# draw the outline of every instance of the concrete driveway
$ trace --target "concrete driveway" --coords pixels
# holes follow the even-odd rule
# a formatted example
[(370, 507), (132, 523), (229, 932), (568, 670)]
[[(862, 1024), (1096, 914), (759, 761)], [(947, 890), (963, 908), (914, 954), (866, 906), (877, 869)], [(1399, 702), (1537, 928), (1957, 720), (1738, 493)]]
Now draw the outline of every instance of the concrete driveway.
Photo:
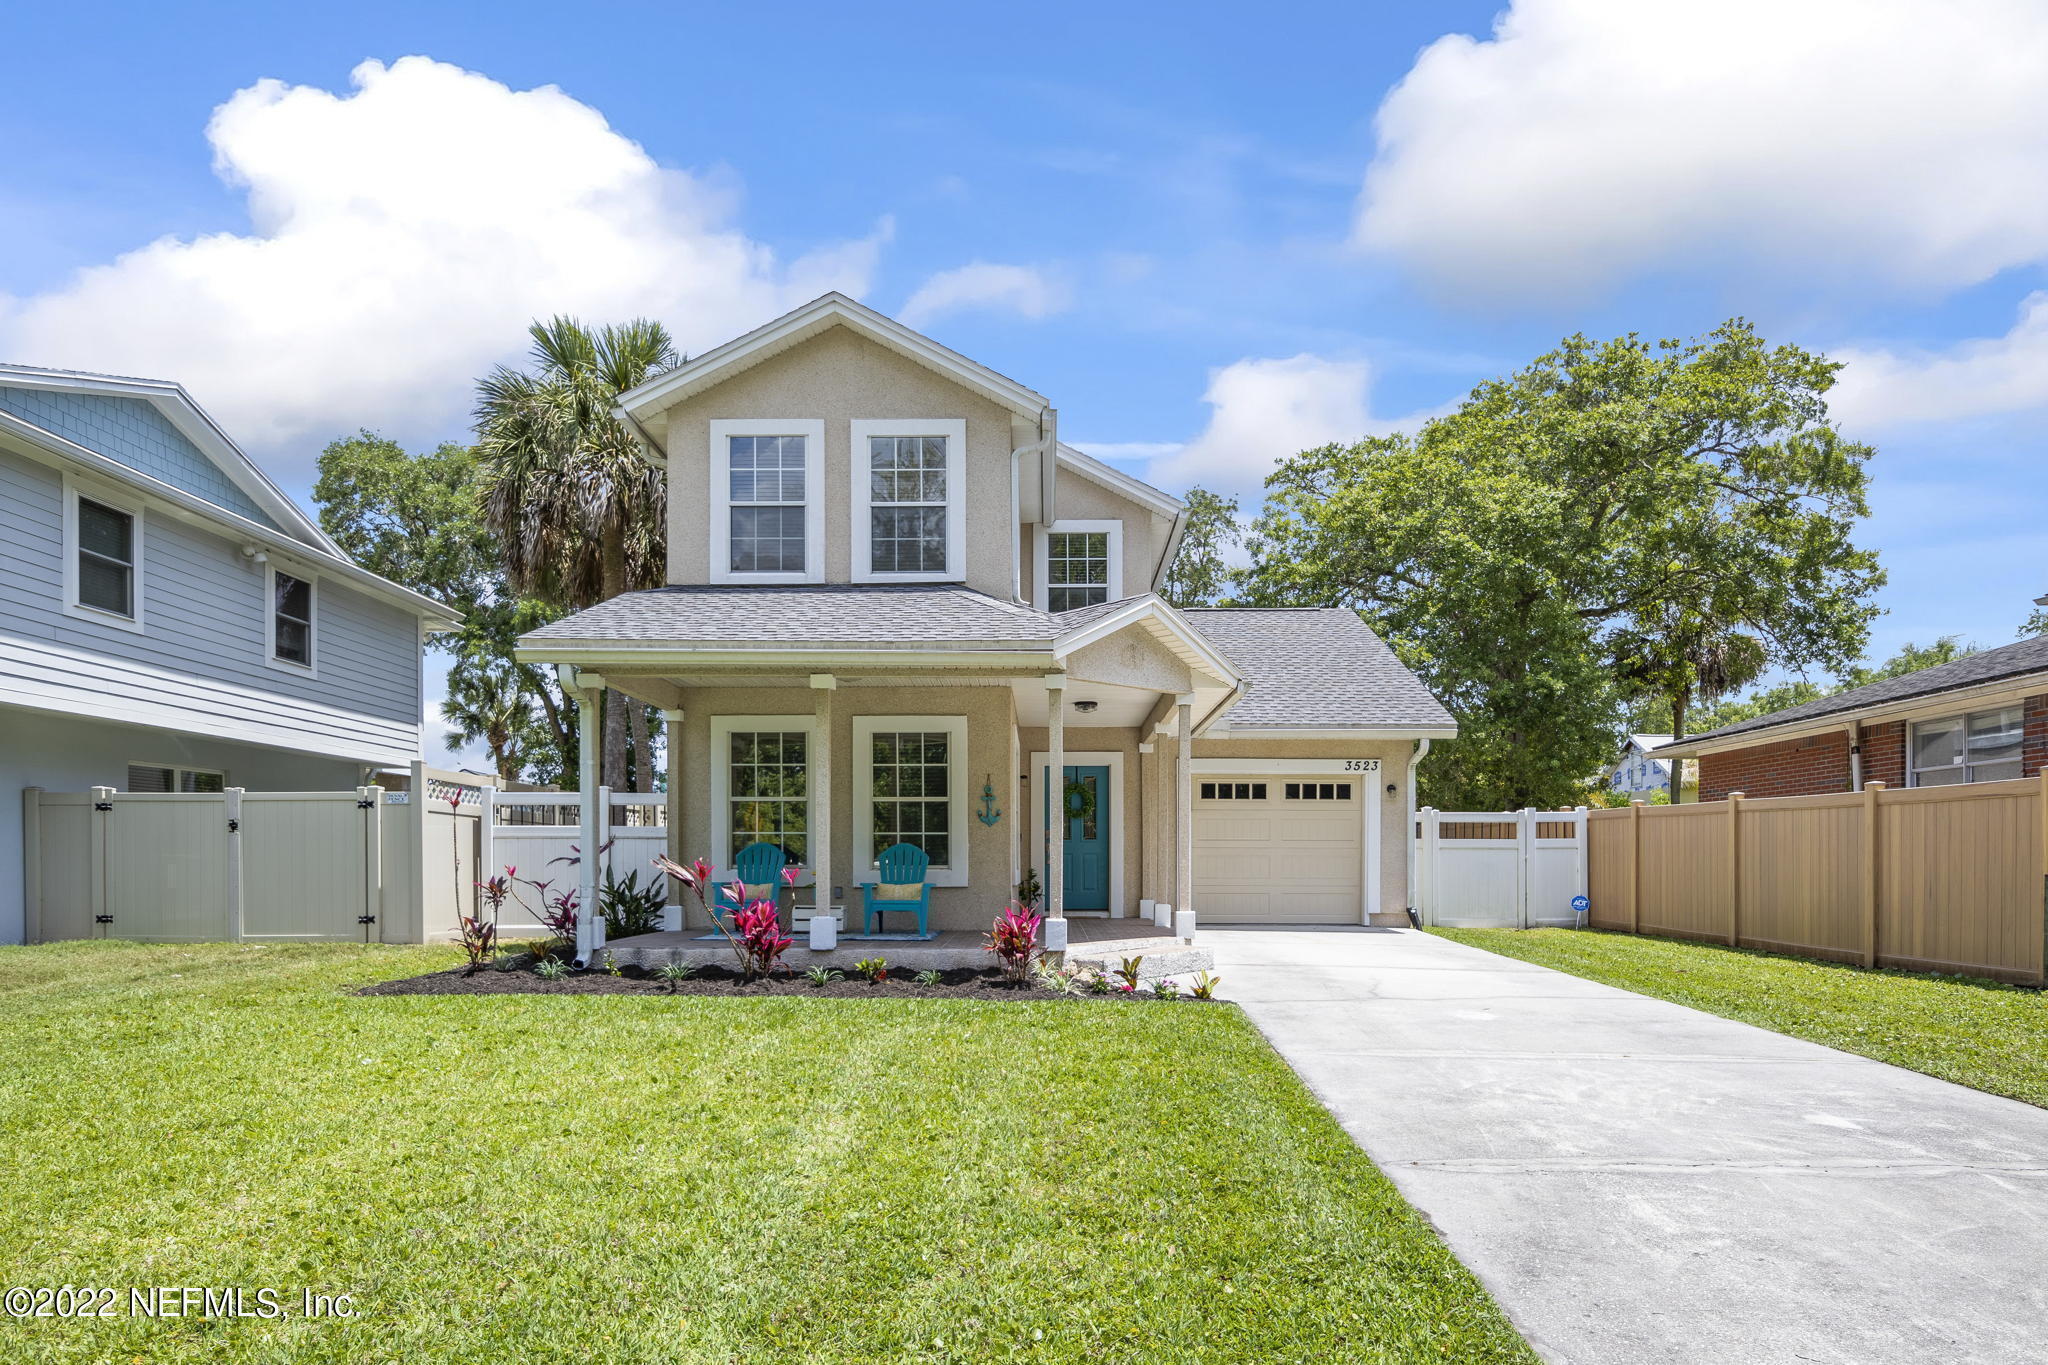
[(1539, 1352), (1553, 1362), (1902, 1365), (2048, 1361), (2048, 1112), (1812, 1044), (1406, 930), (1203, 929), (1224, 985), (1348, 1130), (1483, 1281)]

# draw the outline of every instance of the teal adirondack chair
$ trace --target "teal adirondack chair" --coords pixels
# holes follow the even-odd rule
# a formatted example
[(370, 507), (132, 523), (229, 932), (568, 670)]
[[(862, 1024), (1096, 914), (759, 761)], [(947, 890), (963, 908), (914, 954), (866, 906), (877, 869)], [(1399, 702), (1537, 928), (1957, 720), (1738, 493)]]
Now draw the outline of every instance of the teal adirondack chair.
[(728, 893), (729, 884), (718, 888), (716, 896), (716, 913), (727, 919), (745, 904), (764, 899), (780, 905), (781, 877), (787, 861), (785, 851), (781, 846), (765, 842), (756, 842), (741, 850), (735, 861), (736, 878), (745, 888), (745, 899), (741, 905), (734, 905)]
[(863, 933), (877, 933), (876, 926), (887, 913), (915, 911), (917, 918), (917, 932), (922, 937), (928, 934), (929, 883), (925, 880), (930, 860), (923, 851), (907, 843), (897, 843), (884, 850), (878, 860), (878, 882), (860, 883), (863, 899)]

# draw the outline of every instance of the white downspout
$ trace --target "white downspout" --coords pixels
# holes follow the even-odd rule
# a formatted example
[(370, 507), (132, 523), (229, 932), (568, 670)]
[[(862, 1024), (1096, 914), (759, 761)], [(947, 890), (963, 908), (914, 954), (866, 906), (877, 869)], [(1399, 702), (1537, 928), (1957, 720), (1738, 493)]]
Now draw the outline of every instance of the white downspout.
[(1862, 758), (1860, 746), (1860, 722), (1850, 721), (1846, 727), (1850, 759), (1851, 793), (1860, 792), (1863, 788)]
[(1021, 569), (1024, 552), (1021, 515), (1021, 456), (1036, 450), (1043, 452), (1048, 448), (1047, 414), (1051, 409), (1045, 409), (1039, 416), (1040, 433), (1037, 440), (1012, 450), (1010, 458), (1010, 511), (1012, 575), (1012, 599), (1015, 604), (1026, 605), (1021, 593)]
[(1417, 811), (1416, 796), (1416, 775), (1419, 764), (1430, 751), (1431, 740), (1426, 737), (1419, 740), (1416, 748), (1407, 765), (1405, 793), (1405, 808), (1406, 816), (1403, 833), (1406, 871), (1407, 909), (1412, 913), (1418, 913), (1415, 825)]

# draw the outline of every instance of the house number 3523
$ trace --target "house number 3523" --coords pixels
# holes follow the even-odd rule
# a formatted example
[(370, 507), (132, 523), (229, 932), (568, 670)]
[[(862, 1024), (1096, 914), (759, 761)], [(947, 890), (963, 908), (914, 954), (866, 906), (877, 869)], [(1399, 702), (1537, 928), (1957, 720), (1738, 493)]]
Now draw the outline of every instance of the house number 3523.
[(1380, 759), (1348, 759), (1343, 761), (1343, 771), (1350, 772), (1377, 772), (1380, 768)]

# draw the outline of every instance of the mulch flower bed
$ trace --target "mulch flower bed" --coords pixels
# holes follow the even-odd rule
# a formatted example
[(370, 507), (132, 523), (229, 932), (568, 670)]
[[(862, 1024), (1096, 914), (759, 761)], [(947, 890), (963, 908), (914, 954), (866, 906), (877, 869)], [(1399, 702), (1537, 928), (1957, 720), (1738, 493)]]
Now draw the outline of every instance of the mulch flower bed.
[[(572, 973), (551, 980), (534, 974), (531, 960), (521, 957), (508, 969), (485, 968), (470, 976), (461, 968), (368, 985), (353, 992), (358, 995), (523, 994), (577, 995), (588, 994), (666, 994), (735, 997), (792, 995), (843, 998), (971, 997), (990, 1000), (1057, 999), (1061, 994), (1034, 983), (1014, 984), (996, 970), (956, 969), (942, 972), (938, 983), (927, 986), (915, 980), (915, 971), (893, 966), (885, 980), (877, 984), (849, 973), (842, 979), (818, 986), (801, 974), (779, 973), (749, 982), (729, 967), (705, 966), (692, 976), (672, 984), (635, 965), (621, 967), (617, 976), (601, 970)], [(1132, 995), (1095, 996), (1085, 993), (1077, 998), (1153, 999), (1148, 987)]]

